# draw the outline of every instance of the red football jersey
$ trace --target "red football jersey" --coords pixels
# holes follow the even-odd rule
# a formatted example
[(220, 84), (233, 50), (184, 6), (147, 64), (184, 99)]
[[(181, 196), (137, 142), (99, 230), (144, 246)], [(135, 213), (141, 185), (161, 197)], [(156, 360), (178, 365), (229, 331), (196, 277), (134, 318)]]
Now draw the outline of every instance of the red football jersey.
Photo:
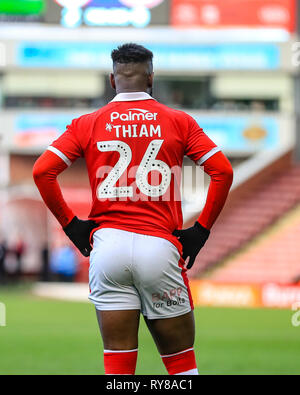
[(98, 221), (99, 228), (110, 227), (166, 238), (174, 243), (173, 230), (182, 228), (182, 217), (180, 193), (181, 171), (184, 156), (186, 155), (200, 165), (220, 150), (207, 136), (192, 117), (183, 112), (172, 109), (158, 102), (146, 93), (139, 92), (135, 93), (122, 93), (117, 95), (114, 100), (100, 110), (73, 120), (64, 134), (55, 141), (48, 149), (57, 154), (69, 165), (79, 157), (85, 157), (92, 193), (92, 206), (89, 218)]

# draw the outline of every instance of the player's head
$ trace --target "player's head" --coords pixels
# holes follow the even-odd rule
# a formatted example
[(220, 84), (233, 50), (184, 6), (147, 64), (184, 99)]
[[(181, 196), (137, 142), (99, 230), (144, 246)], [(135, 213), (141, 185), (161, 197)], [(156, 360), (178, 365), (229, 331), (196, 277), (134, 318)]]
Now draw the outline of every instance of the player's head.
[(145, 91), (151, 94), (152, 93), (153, 79), (153, 53), (149, 50), (142, 46), (134, 43), (129, 43), (118, 47), (117, 49), (113, 50), (111, 55), (113, 62), (113, 72), (110, 77), (112, 87), (118, 92), (116, 93), (124, 92)]

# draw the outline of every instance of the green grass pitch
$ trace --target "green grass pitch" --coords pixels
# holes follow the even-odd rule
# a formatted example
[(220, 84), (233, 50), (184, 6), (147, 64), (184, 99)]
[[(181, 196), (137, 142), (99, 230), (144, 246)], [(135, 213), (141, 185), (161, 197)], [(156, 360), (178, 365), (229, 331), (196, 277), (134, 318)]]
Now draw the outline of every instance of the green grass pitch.
[[(93, 306), (89, 304), (43, 300), (30, 295), (29, 290), (20, 290), (0, 288), (0, 302), (5, 303), (7, 311), (7, 327), (0, 327), (0, 374), (103, 374), (102, 359), (102, 345), (97, 325)], [(196, 326), (196, 342), (195, 347), (200, 374), (300, 374), (300, 327), (293, 327), (291, 323), (292, 311), (284, 310), (268, 310), (201, 308), (195, 308)], [(141, 321), (137, 374), (166, 374), (157, 351), (142, 319)]]

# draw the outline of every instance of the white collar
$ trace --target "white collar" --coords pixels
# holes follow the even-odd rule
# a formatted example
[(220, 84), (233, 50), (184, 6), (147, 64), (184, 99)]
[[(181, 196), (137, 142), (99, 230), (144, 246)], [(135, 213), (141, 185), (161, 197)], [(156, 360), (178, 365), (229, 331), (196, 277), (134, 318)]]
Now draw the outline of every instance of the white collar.
[(116, 102), (131, 101), (150, 100), (154, 100), (148, 93), (144, 92), (129, 92), (127, 93), (121, 93), (117, 94), (113, 100), (110, 102)]

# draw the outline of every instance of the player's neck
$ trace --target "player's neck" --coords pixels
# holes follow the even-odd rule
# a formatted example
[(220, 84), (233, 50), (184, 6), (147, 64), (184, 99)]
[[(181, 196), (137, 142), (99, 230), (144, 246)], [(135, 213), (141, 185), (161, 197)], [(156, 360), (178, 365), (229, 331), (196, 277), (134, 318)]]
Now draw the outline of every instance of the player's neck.
[(116, 88), (116, 92), (117, 94), (122, 93), (131, 93), (142, 92), (150, 94), (151, 88), (143, 86), (139, 86), (137, 85), (135, 86), (130, 86), (132, 87), (127, 86), (119, 87)]
[(144, 89), (140, 89), (136, 88), (138, 89), (124, 89), (116, 90), (117, 95), (118, 94), (123, 93), (138, 93), (136, 92), (141, 93), (139, 92), (150, 93), (146, 90)]

